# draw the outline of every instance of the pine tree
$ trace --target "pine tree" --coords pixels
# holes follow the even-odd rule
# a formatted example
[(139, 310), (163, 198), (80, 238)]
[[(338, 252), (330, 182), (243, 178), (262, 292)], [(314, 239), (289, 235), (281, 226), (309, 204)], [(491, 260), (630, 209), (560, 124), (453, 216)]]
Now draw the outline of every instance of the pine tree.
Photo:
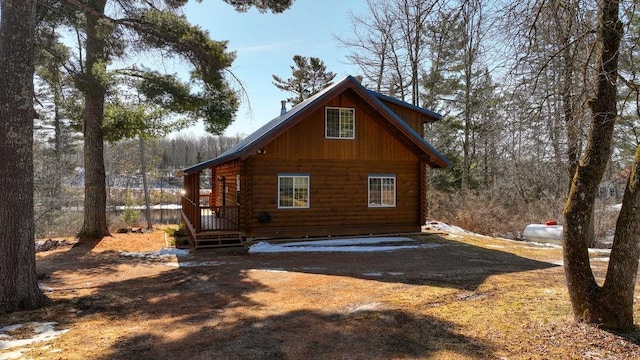
[(272, 75), (274, 85), (281, 90), (286, 91), (294, 95), (294, 96), (286, 100), (294, 105), (303, 101), (331, 84), (336, 75), (335, 73), (326, 71), (326, 67), (323, 61), (316, 57), (306, 57), (296, 54), (293, 58), (295, 65), (291, 66), (292, 76), (286, 80), (276, 75)]
[(38, 287), (36, 272), (33, 205), (33, 80), (34, 68), (35, 0), (3, 0), (0, 9), (0, 153), (3, 161), (0, 167), (0, 196), (3, 200), (0, 204), (0, 243), (0, 314), (21, 310), (33, 309), (42, 305), (45, 299)]
[[(91, 0), (82, 2), (77, 0), (41, 0), (38, 17), (49, 27), (65, 26), (80, 34), (78, 48), (82, 49), (75, 62), (68, 65), (77, 86), (84, 97), (82, 120), (84, 137), (85, 191), (84, 200), (84, 222), (79, 234), (80, 238), (99, 239), (108, 234), (106, 218), (106, 201), (104, 147), (105, 140), (114, 138), (112, 131), (124, 129), (107, 118), (109, 96), (120, 86), (122, 77), (137, 79), (136, 90), (145, 100), (173, 113), (183, 114), (189, 120), (203, 119), (207, 130), (213, 133), (220, 133), (231, 123), (238, 106), (237, 95), (225, 78), (224, 73), (236, 56), (226, 50), (227, 42), (212, 40), (207, 32), (196, 26), (190, 24), (180, 11), (187, 1), (160, 0), (142, 1)], [(163, 74), (136, 64), (131, 64), (114, 72), (108, 67), (114, 60), (128, 58), (136, 51), (143, 53), (158, 50), (164, 55), (186, 59), (192, 67), (191, 80), (183, 81), (176, 75)], [(239, 11), (245, 11), (254, 6), (263, 12), (269, 10), (280, 12), (289, 7), (292, 0), (225, 0)], [(129, 130), (125, 135), (138, 133)], [(147, 123), (136, 124), (145, 127)]]

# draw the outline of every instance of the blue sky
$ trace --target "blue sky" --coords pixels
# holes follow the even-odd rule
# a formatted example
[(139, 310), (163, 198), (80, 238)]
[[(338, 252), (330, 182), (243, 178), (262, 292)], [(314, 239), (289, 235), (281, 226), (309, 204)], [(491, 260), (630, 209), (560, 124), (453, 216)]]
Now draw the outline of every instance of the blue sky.
[[(232, 7), (220, 0), (210, 0), (200, 3), (190, 1), (185, 9), (185, 14), (190, 22), (198, 25), (209, 32), (213, 40), (229, 40), (228, 51), (236, 51), (237, 57), (232, 66), (232, 71), (243, 83), (249, 98), (243, 100), (235, 121), (226, 131), (224, 135), (250, 134), (268, 121), (279, 115), (280, 103), (291, 95), (278, 89), (272, 83), (272, 74), (288, 79), (291, 75), (292, 57), (297, 54), (308, 57), (313, 56), (323, 60), (328, 70), (337, 74), (336, 79), (349, 75), (357, 75), (357, 67), (345, 63), (349, 49), (342, 47), (334, 36), (350, 37), (351, 25), (348, 13), (363, 14), (367, 11), (364, 0), (295, 0), (291, 8), (282, 14), (260, 13), (253, 9), (246, 13), (238, 13)], [(206, 134), (201, 124), (180, 132), (198, 136)]]

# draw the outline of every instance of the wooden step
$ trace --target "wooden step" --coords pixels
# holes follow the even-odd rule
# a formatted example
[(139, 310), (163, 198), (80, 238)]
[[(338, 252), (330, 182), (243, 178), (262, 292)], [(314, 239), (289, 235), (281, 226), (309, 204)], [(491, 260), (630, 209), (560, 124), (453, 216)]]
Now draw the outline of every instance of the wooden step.
[(240, 246), (244, 245), (244, 239), (241, 232), (235, 231), (213, 231), (211, 232), (205, 232), (197, 234), (194, 246), (196, 249), (221, 247)]

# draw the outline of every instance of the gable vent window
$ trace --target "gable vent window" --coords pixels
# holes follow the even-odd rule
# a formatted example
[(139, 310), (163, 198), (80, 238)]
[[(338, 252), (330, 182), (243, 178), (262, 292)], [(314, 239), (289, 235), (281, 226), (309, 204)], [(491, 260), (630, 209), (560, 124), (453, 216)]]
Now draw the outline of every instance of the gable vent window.
[(329, 139), (355, 139), (355, 108), (347, 108), (327, 107), (325, 110), (325, 137)]

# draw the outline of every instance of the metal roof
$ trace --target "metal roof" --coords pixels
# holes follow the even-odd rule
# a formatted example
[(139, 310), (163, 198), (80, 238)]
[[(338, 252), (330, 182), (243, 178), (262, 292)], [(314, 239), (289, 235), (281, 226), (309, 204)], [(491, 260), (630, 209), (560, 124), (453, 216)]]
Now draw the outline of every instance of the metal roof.
[(423, 114), (430, 117), (434, 118), (434, 121), (440, 120), (443, 117), (439, 113), (408, 103), (390, 96), (386, 95), (371, 90), (367, 90), (381, 100), (387, 101), (395, 104), (409, 109)]
[(344, 88), (355, 88), (372, 104), (382, 109), (396, 124), (399, 128), (406, 132), (413, 141), (423, 146), (437, 157), (444, 166), (449, 166), (450, 162), (387, 106), (380, 99), (398, 104), (437, 119), (442, 118), (439, 114), (366, 89), (352, 76), (348, 76), (317, 93), (294, 107), (284, 114), (273, 119), (257, 130), (217, 157), (180, 170), (177, 175), (182, 176), (200, 171), (207, 168), (225, 163), (248, 155), (248, 151), (262, 145), (265, 140), (275, 135), (288, 124), (294, 121), (306, 110), (325, 98), (329, 98), (337, 91)]

